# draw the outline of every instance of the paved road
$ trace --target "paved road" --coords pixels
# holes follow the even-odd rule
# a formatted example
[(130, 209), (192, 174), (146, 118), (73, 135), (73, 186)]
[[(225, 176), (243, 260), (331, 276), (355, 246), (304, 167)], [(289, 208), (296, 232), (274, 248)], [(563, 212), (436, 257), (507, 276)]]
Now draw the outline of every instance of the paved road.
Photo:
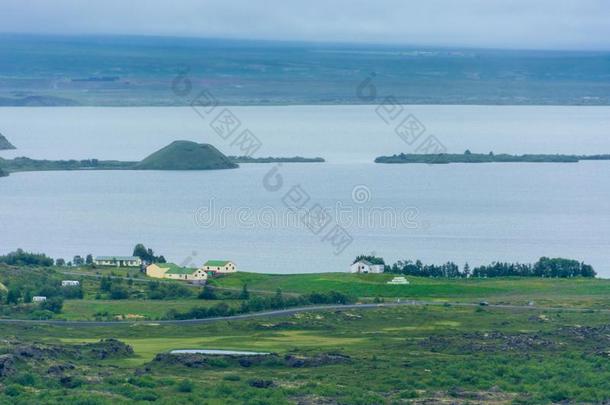
[[(0, 319), (0, 324), (4, 323), (23, 324), (35, 324), (74, 327), (91, 327), (144, 324), (180, 325), (189, 324), (202, 324), (223, 321), (228, 321), (245, 320), (266, 317), (288, 316), (304, 312), (327, 311), (337, 311), (370, 309), (406, 306), (423, 306), (427, 305), (442, 306), (448, 305), (462, 307), (479, 307), (481, 304), (469, 303), (444, 303), (432, 301), (418, 301), (410, 300), (406, 301), (378, 304), (362, 304), (309, 306), (287, 309), (244, 314), (225, 317), (219, 317), (199, 319), (179, 320), (139, 321), (78, 321), (42, 320)], [(580, 308), (544, 307), (532, 306), (507, 305), (499, 304), (497, 305), (491, 304), (484, 307), (491, 308), (517, 310), (536, 310), (555, 311), (588, 312), (592, 309)], [(600, 312), (609, 313), (610, 309), (599, 309), (595, 312)]]

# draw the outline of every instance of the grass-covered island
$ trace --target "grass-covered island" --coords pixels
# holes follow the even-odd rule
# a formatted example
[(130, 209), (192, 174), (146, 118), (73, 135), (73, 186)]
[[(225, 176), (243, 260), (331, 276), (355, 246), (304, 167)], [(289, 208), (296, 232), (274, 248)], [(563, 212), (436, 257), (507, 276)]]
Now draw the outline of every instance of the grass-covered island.
[(380, 156), (375, 159), (375, 163), (398, 164), (414, 164), (418, 163), (435, 164), (464, 163), (576, 163), (583, 160), (610, 160), (610, 154), (592, 155), (573, 155), (551, 154), (526, 154), (522, 155), (500, 154), (495, 154), (492, 152), (486, 154), (478, 153), (473, 153), (468, 150), (461, 154), (407, 154), (403, 153), (390, 156)]
[(320, 157), (310, 158), (303, 157), (299, 156), (291, 157), (262, 157), (256, 158), (249, 156), (228, 156), (232, 161), (236, 163), (321, 163), (325, 162), (325, 159)]

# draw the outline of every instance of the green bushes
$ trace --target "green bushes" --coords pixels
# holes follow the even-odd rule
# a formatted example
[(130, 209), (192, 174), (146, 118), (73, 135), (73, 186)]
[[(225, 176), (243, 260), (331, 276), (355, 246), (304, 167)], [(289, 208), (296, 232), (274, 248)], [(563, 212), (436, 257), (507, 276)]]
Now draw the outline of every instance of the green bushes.
[(307, 305), (334, 304), (345, 305), (354, 302), (353, 298), (345, 294), (333, 291), (326, 293), (314, 293), (296, 297), (284, 297), (279, 289), (273, 296), (254, 296), (247, 300), (242, 302), (240, 308), (233, 308), (225, 303), (220, 303), (214, 306), (208, 308), (204, 307), (196, 307), (186, 312), (168, 311), (165, 318), (181, 320), (231, 316), (238, 314), (242, 314), (267, 310), (275, 310)]
[(178, 392), (187, 393), (189, 393), (193, 391), (194, 385), (192, 381), (188, 380), (182, 380), (177, 386), (176, 388)]
[(4, 263), (8, 265), (15, 266), (37, 266), (48, 267), (53, 266), (54, 262), (52, 258), (48, 257), (44, 254), (38, 253), (34, 253), (26, 252), (21, 249), (17, 249), (17, 251), (8, 253), (7, 255), (0, 256), (0, 263)]
[(148, 298), (154, 300), (166, 300), (182, 298), (191, 298), (193, 295), (192, 291), (187, 287), (177, 283), (167, 283), (151, 282), (148, 286)]
[(44, 301), (40, 304), (40, 309), (52, 312), (57, 314), (62, 312), (63, 304), (63, 298), (59, 297), (52, 297)]

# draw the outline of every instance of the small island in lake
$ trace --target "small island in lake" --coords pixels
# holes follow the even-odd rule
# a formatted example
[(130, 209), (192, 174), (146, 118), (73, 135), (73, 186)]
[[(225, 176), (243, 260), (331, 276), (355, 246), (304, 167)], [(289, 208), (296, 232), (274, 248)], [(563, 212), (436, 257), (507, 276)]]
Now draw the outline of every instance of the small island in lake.
[(213, 170), (237, 168), (239, 166), (213, 146), (209, 144), (200, 144), (190, 141), (174, 141), (169, 145), (152, 154), (133, 166), (132, 169), (139, 170)]
[(527, 154), (521, 155), (499, 154), (495, 154), (491, 152), (487, 154), (473, 153), (468, 150), (461, 154), (406, 154), (402, 153), (397, 155), (376, 157), (375, 163), (396, 164), (414, 164), (418, 163), (435, 164), (464, 163), (576, 163), (583, 160), (610, 160), (610, 155), (573, 155), (551, 154)]
[(255, 158), (248, 156), (229, 156), (229, 159), (236, 163), (321, 163), (325, 162), (325, 159), (320, 157), (311, 158), (307, 158), (298, 156), (292, 157), (263, 157)]
[(0, 150), (13, 150), (17, 148), (13, 145), (0, 133)]

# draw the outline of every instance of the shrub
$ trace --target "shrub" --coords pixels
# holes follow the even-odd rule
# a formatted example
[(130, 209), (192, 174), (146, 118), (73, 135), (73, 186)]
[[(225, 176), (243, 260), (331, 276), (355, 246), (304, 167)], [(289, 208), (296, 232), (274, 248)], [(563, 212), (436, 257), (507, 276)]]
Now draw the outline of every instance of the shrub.
[(178, 384), (177, 389), (177, 391), (180, 392), (185, 393), (189, 393), (193, 391), (194, 385), (192, 381), (188, 380), (183, 380)]
[(144, 377), (141, 378), (137, 377), (130, 377), (127, 382), (138, 387), (143, 388), (155, 388), (157, 385), (155, 381), (150, 378)]
[(213, 300), (217, 299), (215, 291), (213, 287), (206, 285), (200, 293), (199, 292), (198, 298), (201, 299), (209, 300)]
[(27, 372), (19, 375), (14, 379), (17, 384), (24, 386), (34, 386), (36, 382), (35, 376), (32, 374)]
[(127, 299), (129, 295), (128, 291), (123, 287), (118, 285), (113, 285), (110, 292), (110, 298), (114, 300), (118, 300)]
[(4, 390), (5, 395), (13, 397), (19, 396), (23, 391), (23, 389), (17, 385), (9, 385), (11, 386), (7, 386)]
[(62, 312), (63, 304), (63, 298), (59, 297), (51, 297), (45, 301), (40, 304), (40, 309), (50, 311), (57, 314)]

